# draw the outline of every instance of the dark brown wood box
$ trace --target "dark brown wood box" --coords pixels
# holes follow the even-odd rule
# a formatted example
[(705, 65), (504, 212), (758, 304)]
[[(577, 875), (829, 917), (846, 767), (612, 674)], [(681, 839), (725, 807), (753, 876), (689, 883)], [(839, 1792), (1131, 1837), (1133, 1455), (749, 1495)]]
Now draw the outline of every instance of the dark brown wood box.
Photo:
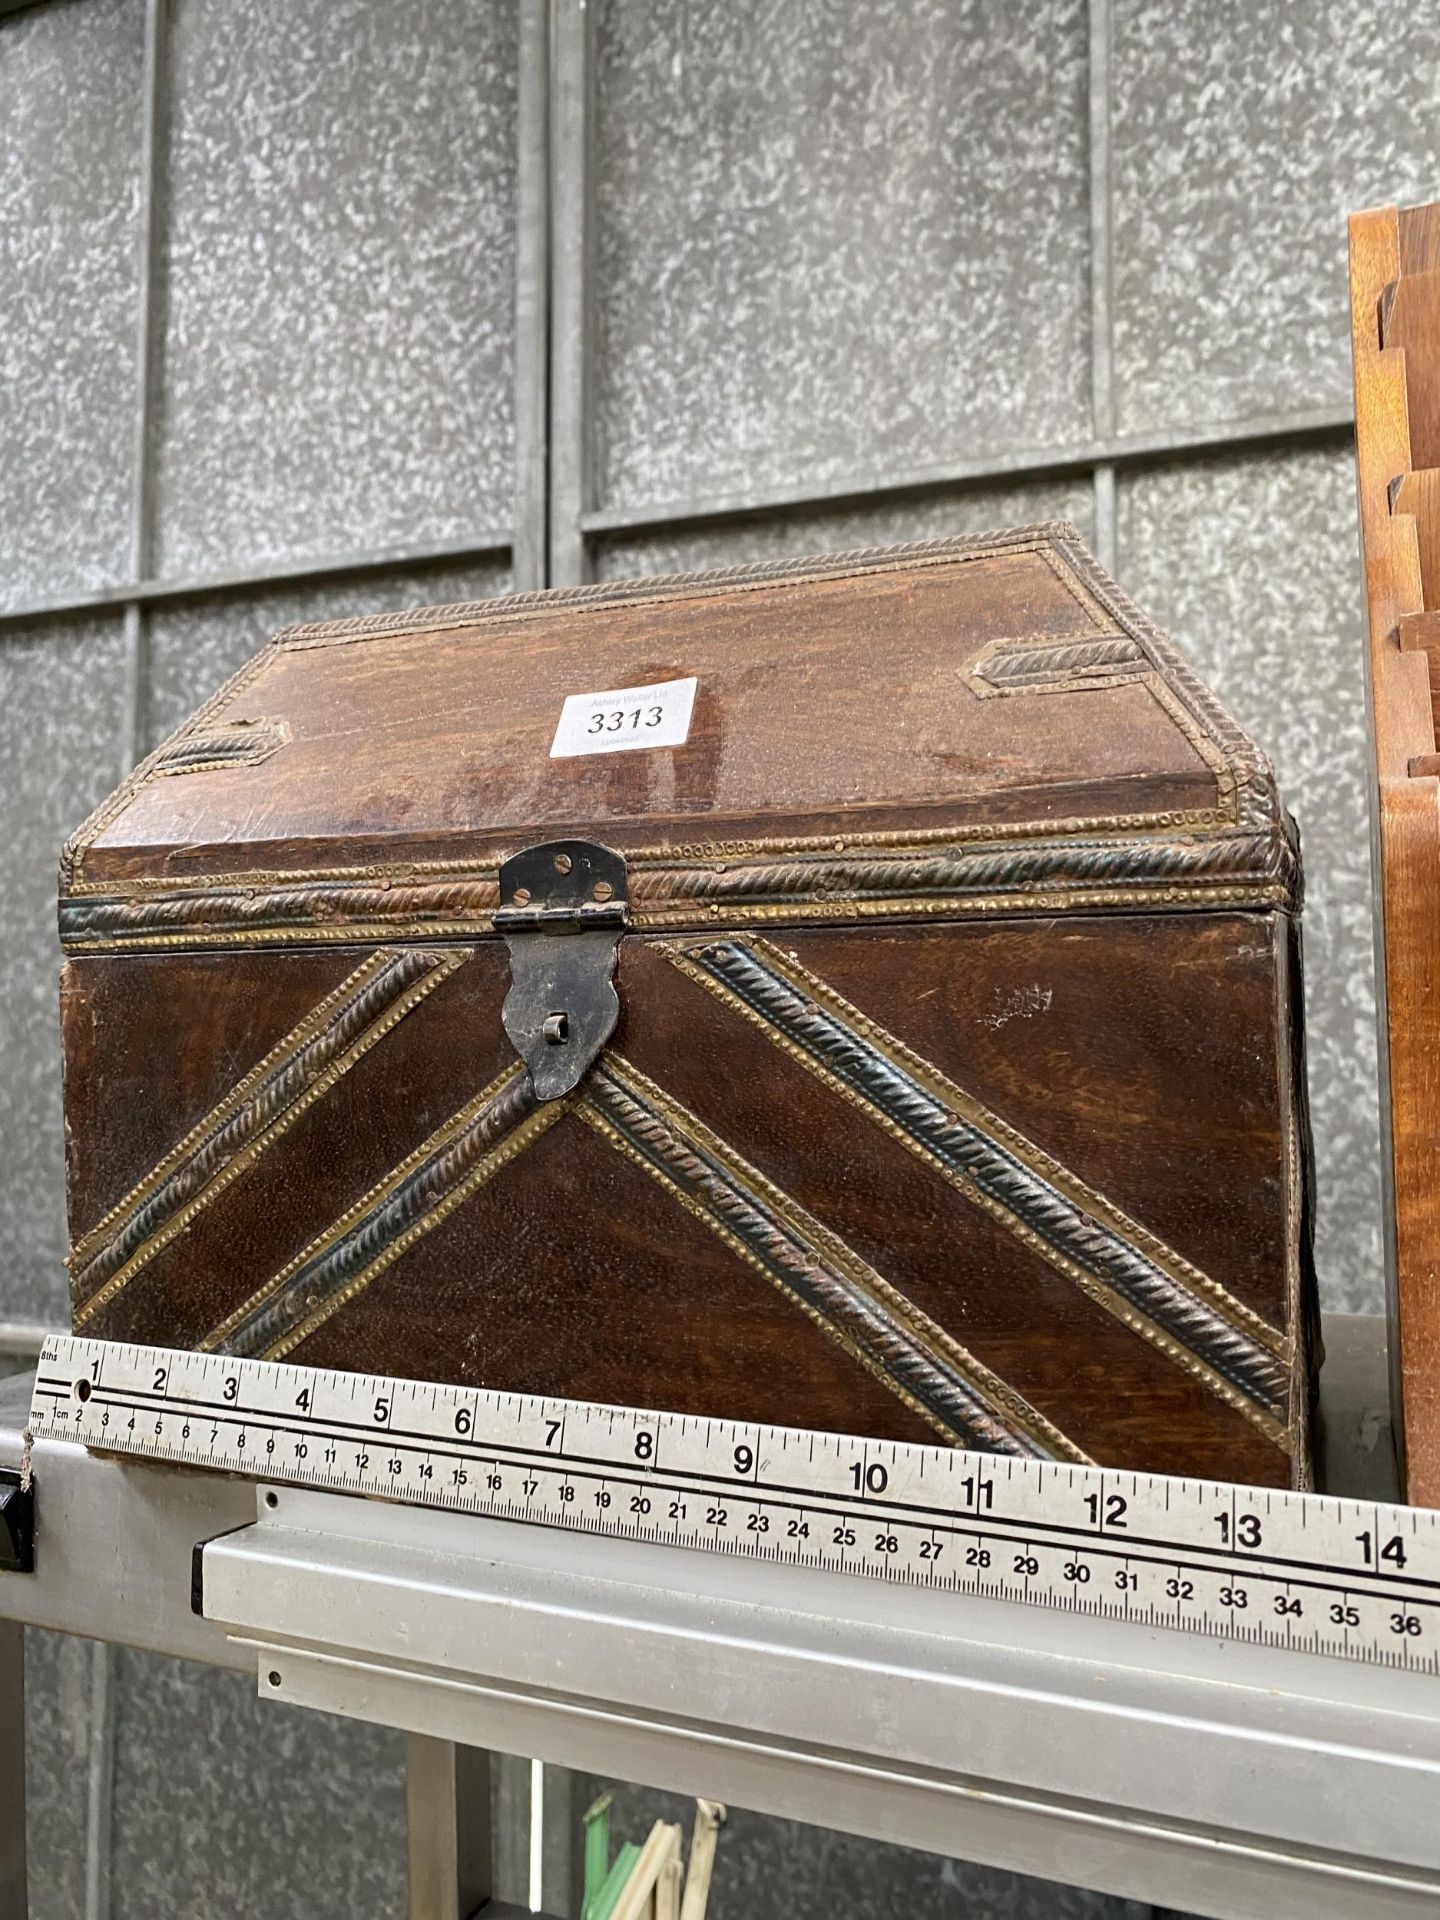
[[(1297, 947), (1299, 860), (1268, 762), (1062, 525), (995, 536), (355, 620), (283, 632), (85, 823), (62, 859), (63, 1025), (74, 1326), (86, 1334), (442, 1380), (1284, 1485), (1306, 1483), (1313, 1337)], [(695, 677), (694, 711), (683, 746), (551, 757), (565, 697)], [(581, 1074), (572, 1090), (547, 1099), (545, 1041), (534, 1083), (501, 1021), (514, 948), (518, 1000)], [(582, 1061), (617, 943), (618, 1024), (595, 1061)], [(500, 863), (539, 843), (586, 843), (506, 878)]]

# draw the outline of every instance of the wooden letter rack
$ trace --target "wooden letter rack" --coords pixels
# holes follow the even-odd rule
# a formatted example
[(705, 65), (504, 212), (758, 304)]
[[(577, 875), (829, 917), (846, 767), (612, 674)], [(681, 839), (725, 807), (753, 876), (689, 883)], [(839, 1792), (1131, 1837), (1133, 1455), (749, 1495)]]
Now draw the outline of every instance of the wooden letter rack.
[(1387, 1044), (1380, 1049), (1389, 1143), (1392, 1305), (1391, 1361), (1398, 1389), (1397, 1438), (1402, 1445), (1408, 1499), (1417, 1504), (1440, 1505), (1440, 833), (1440, 749), (1436, 729), (1436, 696), (1440, 686), (1440, 205), (1362, 212), (1349, 222), (1359, 502), (1367, 601), (1369, 710), (1378, 792), (1373, 804), (1383, 961), (1379, 971)]

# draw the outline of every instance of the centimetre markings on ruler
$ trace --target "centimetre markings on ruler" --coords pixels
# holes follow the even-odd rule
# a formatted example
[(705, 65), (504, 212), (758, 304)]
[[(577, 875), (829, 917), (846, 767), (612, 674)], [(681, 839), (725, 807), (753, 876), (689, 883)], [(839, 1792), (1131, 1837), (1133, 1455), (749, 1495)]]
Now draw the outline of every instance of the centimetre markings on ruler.
[(1440, 1673), (1440, 1512), (1265, 1489), (484, 1390), (55, 1335), (47, 1338), (38, 1363), (30, 1432), (127, 1454), (324, 1489), (851, 1573)]

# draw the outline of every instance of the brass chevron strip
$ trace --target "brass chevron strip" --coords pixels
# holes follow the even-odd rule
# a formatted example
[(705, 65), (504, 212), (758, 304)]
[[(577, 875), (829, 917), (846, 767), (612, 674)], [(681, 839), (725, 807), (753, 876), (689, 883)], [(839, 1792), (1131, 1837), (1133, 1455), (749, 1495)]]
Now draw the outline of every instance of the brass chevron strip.
[(1083, 1462), (1088, 1457), (1009, 1384), (994, 1374), (833, 1234), (630, 1063), (609, 1053), (592, 1071), (580, 1091), (576, 1112), (628, 1159), (648, 1173), (741, 1258), (799, 1306), (821, 1329), (901, 1401), (953, 1444), (1022, 1457)]
[(1263, 1319), (865, 1015), (770, 943), (757, 938), (662, 949), (672, 964), (759, 1027), (771, 1040), (887, 1131), (1121, 1322), (1199, 1380), (1279, 1446), (1288, 1450), (1289, 1342)]
[(566, 1100), (537, 1105), (526, 1069), (518, 1062), (508, 1067), (306, 1247), (290, 1263), (196, 1344), (198, 1349), (274, 1361), (287, 1354), (437, 1226), (569, 1108)]
[(306, 1015), (76, 1246), (69, 1257), (73, 1294), (83, 1302), (73, 1312), (73, 1326), (80, 1332), (165, 1247), (266, 1152), (422, 999), (470, 958), (470, 949), (435, 950), (383, 951), (373, 954)]
[(1137, 638), (1119, 631), (1098, 632), (1093, 629), (1055, 639), (1019, 641), (1010, 638), (988, 643), (964, 674), (978, 696), (1074, 691), (1077, 687), (1110, 687), (1155, 674), (1154, 664)]

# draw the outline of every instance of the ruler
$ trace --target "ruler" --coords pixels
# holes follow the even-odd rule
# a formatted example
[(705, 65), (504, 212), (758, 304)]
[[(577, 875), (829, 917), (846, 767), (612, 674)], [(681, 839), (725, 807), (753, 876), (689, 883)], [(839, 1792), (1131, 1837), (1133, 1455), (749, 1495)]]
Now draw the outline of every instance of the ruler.
[(910, 1444), (50, 1335), (40, 1355), (30, 1417), (33, 1435), (281, 1482), (909, 1583), (1433, 1673), (1440, 1672), (1440, 1512), (1102, 1468), (1088, 1468)]

